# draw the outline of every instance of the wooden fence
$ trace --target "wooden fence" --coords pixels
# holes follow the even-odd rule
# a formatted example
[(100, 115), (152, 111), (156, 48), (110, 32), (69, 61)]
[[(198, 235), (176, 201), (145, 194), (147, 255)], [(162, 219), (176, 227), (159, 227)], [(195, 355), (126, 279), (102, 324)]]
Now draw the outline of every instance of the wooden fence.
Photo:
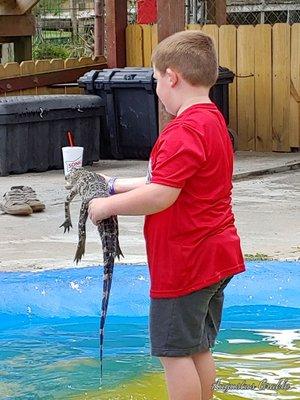
[[(230, 105), (229, 104), (230, 121), (229, 126), (239, 134), (239, 150), (274, 151), (282, 151), (287, 152), (300, 147), (300, 24), (275, 24), (274, 26), (261, 24), (256, 26), (244, 25), (237, 27), (230, 25), (226, 25), (219, 27), (215, 25), (188, 25), (186, 29), (200, 29), (213, 37), (218, 54), (219, 65), (227, 67), (236, 74), (234, 81), (229, 87)], [(151, 51), (157, 42), (157, 31), (155, 25), (128, 25), (126, 35), (127, 66), (150, 66)]]
[[(86, 57), (78, 59), (72, 58), (64, 60), (60, 59), (29, 61), (24, 61), (20, 64), (15, 62), (8, 63), (4, 65), (0, 65), (0, 96), (25, 95), (60, 94), (75, 94), (82, 93), (82, 89), (77, 86), (64, 86), (63, 82), (76, 82), (77, 78), (84, 74), (88, 70), (95, 68), (98, 69), (106, 67), (106, 59), (102, 56), (95, 59)], [(62, 83), (61, 87), (50, 87), (55, 83)], [(22, 89), (13, 90), (15, 87)]]

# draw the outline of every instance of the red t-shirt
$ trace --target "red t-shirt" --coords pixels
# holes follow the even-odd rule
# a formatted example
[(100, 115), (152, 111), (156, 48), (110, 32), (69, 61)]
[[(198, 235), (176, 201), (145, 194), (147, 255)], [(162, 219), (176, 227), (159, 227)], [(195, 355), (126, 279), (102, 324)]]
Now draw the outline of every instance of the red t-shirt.
[(244, 271), (245, 267), (238, 234), (235, 226), (231, 203), (233, 164), (233, 155), (232, 146), (224, 119), (214, 103), (192, 105), (174, 119), (164, 128), (152, 150), (149, 161), (148, 182), (181, 188), (178, 198), (171, 206), (160, 212), (145, 217), (144, 233), (151, 281), (150, 294), (151, 298), (165, 298), (182, 296), (215, 283), (224, 278)]

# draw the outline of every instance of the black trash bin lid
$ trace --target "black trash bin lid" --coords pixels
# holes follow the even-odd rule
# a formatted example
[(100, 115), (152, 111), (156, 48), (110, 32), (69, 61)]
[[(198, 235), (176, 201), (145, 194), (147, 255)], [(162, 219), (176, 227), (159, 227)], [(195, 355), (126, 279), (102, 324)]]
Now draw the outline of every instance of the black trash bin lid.
[(102, 107), (102, 102), (99, 96), (93, 95), (31, 95), (33, 96), (26, 95), (24, 96), (11, 96), (0, 98), (0, 115), (10, 115), (41, 112), (41, 110), (47, 111), (69, 109), (83, 109), (98, 108)]
[(86, 73), (78, 79), (78, 86), (82, 88), (86, 88), (87, 86), (91, 89), (93, 89), (93, 85), (94, 81), (97, 77), (100, 71), (101, 70), (92, 70)]
[(116, 85), (123, 84), (127, 86), (129, 84), (151, 84), (154, 82), (153, 73), (153, 68), (129, 67), (119, 69), (105, 69), (99, 72), (98, 76), (95, 81), (95, 87), (100, 88), (103, 84), (107, 84)]

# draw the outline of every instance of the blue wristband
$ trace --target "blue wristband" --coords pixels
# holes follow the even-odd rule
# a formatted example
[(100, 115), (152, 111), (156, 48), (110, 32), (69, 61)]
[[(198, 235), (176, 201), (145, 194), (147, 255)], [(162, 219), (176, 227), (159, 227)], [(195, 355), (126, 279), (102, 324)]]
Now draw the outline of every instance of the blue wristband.
[(115, 177), (111, 177), (108, 181), (107, 183), (108, 185), (108, 189), (109, 195), (113, 195), (116, 194), (114, 186), (115, 180), (118, 178), (114, 176)]

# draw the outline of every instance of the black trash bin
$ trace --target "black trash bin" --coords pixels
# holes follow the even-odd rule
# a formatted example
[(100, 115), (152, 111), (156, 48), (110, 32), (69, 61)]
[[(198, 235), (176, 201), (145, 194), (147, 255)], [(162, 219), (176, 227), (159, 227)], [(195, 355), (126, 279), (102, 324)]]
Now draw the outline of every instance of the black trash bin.
[[(100, 159), (113, 159), (114, 157), (112, 153), (111, 148), (110, 134), (108, 130), (107, 117), (106, 96), (103, 92), (99, 98), (101, 100), (105, 111), (104, 115), (100, 115), (101, 123), (101, 132), (99, 132), (100, 152)], [(96, 93), (95, 85), (95, 81), (101, 71), (102, 70), (91, 70), (78, 79), (78, 86), (84, 89), (85, 94), (91, 95), (95, 95)], [(121, 69), (112, 69), (109, 71), (118, 70), (118, 71)], [(107, 69), (103, 70), (107, 72)]]
[[(127, 67), (125, 68), (105, 69), (101, 71), (93, 70), (81, 77), (78, 82), (80, 87), (84, 88), (86, 94), (96, 94), (102, 99), (106, 117), (101, 120), (102, 127), (100, 140), (101, 150), (100, 158), (114, 158), (118, 159), (127, 158), (148, 159), (152, 148), (158, 136), (158, 99), (156, 93), (156, 81), (153, 77), (153, 68)], [(228, 86), (234, 79), (234, 73), (227, 68), (219, 67), (219, 73), (217, 82), (211, 89), (209, 94), (211, 99), (221, 111), (227, 124), (229, 119), (229, 105)], [(234, 147), (235, 146), (233, 134), (229, 131)]]
[(105, 102), (106, 106), (106, 113), (107, 133), (110, 143), (110, 150), (112, 155), (118, 159), (126, 158), (139, 159), (148, 159), (152, 148), (157, 138), (158, 132), (158, 101), (155, 90), (155, 85), (152, 68), (125, 68), (121, 70), (116, 69), (112, 70), (101, 71), (95, 81), (95, 93), (99, 95)]
[(218, 78), (216, 83), (210, 90), (209, 94), (210, 98), (217, 106), (223, 115), (227, 125), (228, 125), (229, 121), (229, 84), (233, 82), (234, 77), (234, 73), (227, 68), (223, 67), (219, 67), (219, 71)]
[(101, 100), (98, 96), (74, 95), (42, 95), (38, 96), (15, 96), (0, 98), (0, 176), (7, 175), (11, 173), (23, 173), (29, 171), (45, 171), (49, 169), (63, 169), (62, 147), (68, 146), (66, 133), (71, 130), (74, 135), (76, 145), (84, 147), (83, 165), (87, 165), (99, 160), (99, 145), (100, 117), (104, 111)]
[(100, 155), (101, 158), (132, 159), (148, 159), (152, 148), (158, 136), (158, 99), (155, 91), (156, 83), (153, 77), (153, 68), (126, 67), (121, 69), (105, 69), (99, 72), (96, 78), (96, 71), (92, 71), (80, 78), (78, 82), (80, 87), (84, 88), (86, 93), (90, 93), (97, 94), (101, 99), (105, 105), (106, 111), (106, 118), (101, 121), (102, 125), (100, 141), (102, 151)]

